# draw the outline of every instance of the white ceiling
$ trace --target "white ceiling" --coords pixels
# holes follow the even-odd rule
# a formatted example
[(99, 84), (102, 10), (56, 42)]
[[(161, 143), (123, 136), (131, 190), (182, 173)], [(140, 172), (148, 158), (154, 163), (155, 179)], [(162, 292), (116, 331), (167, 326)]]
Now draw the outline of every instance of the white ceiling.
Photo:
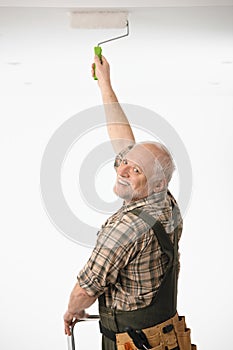
[(93, 0), (0, 0), (0, 6), (12, 7), (46, 7), (69, 8), (74, 8), (89, 7), (98, 8), (102, 7), (107, 8), (116, 8), (124, 7), (129, 8), (144, 7), (142, 8), (151, 7), (170, 7), (203, 6), (229, 6), (233, 5), (233, 0), (97, 0), (99, 1)]
[[(126, 39), (104, 46), (104, 50), (113, 63), (117, 66), (115, 59), (119, 54), (119, 50), (125, 51), (124, 62), (129, 79), (124, 82), (125, 88), (129, 90), (128, 85), (130, 79), (134, 79), (134, 72), (132, 68), (132, 56), (137, 67), (141, 62), (141, 54), (147, 61), (147, 65), (143, 68), (150, 78), (150, 67), (153, 66), (153, 76), (157, 78), (149, 79), (156, 94), (169, 89), (173, 93), (190, 94), (198, 92), (208, 94), (233, 95), (233, 7), (220, 7), (152, 8), (137, 8), (129, 9), (130, 23), (130, 36)], [(92, 47), (102, 40), (117, 35), (113, 30), (103, 31), (74, 30), (70, 27), (68, 13), (71, 8), (23, 8), (1, 7), (0, 12), (0, 89), (3, 93), (22, 93), (23, 88), (31, 89), (36, 94), (56, 93), (58, 88), (60, 94), (65, 93), (73, 94), (78, 88), (74, 75), (82, 76), (85, 69), (89, 75), (89, 67), (92, 56)], [(35, 3), (47, 3), (63, 6), (76, 1), (30, 1), (30, 6)], [(119, 77), (119, 83), (126, 78), (116, 67)], [(103, 1), (97, 3), (113, 5), (116, 1)], [(90, 4), (94, 1), (79, 1), (79, 4)], [(138, 70), (137, 75), (144, 79), (143, 72)], [(64, 80), (63, 84), (57, 85), (57, 78)], [(203, 1), (200, 3), (216, 3), (220, 1)], [(143, 1), (143, 4), (152, 5), (152, 1)], [(25, 3), (28, 1), (16, 1), (17, 5)], [(177, 1), (169, 2), (175, 4), (188, 2)], [(8, 5), (16, 2), (7, 1)], [(134, 5), (142, 2), (133, 1)]]

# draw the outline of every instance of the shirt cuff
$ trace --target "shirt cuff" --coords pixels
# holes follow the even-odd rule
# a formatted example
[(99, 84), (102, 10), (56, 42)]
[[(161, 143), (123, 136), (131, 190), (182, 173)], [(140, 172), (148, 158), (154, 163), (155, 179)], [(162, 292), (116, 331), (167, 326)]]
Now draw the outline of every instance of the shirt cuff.
[(104, 292), (105, 286), (104, 284), (103, 286), (98, 278), (89, 267), (85, 267), (85, 268), (81, 270), (77, 277), (78, 282), (80, 286), (81, 287), (86, 290), (87, 294), (90, 296), (97, 297), (101, 295)]

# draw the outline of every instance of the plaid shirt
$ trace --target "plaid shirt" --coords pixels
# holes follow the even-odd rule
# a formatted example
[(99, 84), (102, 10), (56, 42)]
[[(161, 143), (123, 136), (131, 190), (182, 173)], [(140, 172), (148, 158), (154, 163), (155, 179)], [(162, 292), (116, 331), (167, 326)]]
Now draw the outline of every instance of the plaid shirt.
[[(106, 306), (120, 310), (133, 310), (144, 307), (150, 304), (160, 285), (167, 265), (167, 259), (166, 255), (162, 253), (156, 237), (153, 231), (145, 221), (131, 213), (131, 209), (140, 208), (162, 223), (167, 233), (173, 242), (174, 228), (174, 223), (172, 217), (172, 203), (177, 206), (175, 200), (172, 196), (169, 191), (164, 191), (139, 200), (127, 205), (123, 205), (116, 213), (109, 218), (98, 233), (96, 245), (88, 261), (78, 276), (78, 281), (81, 287), (85, 289), (90, 296), (99, 296), (103, 293), (105, 293)], [(182, 219), (178, 209), (178, 239), (180, 238), (182, 230)]]

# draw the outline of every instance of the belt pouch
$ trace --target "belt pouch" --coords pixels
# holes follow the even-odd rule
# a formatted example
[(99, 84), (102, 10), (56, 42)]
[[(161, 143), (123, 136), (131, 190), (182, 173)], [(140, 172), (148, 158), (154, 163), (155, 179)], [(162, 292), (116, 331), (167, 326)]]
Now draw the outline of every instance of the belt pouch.
[(174, 331), (174, 329), (169, 332), (170, 333), (162, 334), (162, 336), (163, 340), (165, 345), (166, 345), (167, 349), (170, 350), (177, 348), (178, 344), (177, 343), (177, 339), (176, 335)]
[[(117, 342), (116, 340), (117, 350), (129, 350), (127, 349), (133, 350), (137, 350), (137, 349), (133, 342), (128, 336), (126, 333), (122, 333), (124, 334), (117, 334), (116, 336)], [(161, 343), (160, 344), (150, 349), (151, 350), (165, 350), (165, 346)]]
[(186, 328), (185, 331), (181, 332), (177, 332), (177, 338), (180, 350), (192, 350), (191, 345), (191, 339), (190, 334), (191, 330), (188, 328)]
[(120, 333), (116, 334), (116, 342), (117, 350), (126, 350), (128, 349), (133, 350), (137, 350), (132, 340), (127, 333)]
[(185, 317), (183, 316), (177, 316), (179, 317), (175, 320), (173, 322), (176, 334), (177, 333), (184, 332), (187, 327), (186, 328)]

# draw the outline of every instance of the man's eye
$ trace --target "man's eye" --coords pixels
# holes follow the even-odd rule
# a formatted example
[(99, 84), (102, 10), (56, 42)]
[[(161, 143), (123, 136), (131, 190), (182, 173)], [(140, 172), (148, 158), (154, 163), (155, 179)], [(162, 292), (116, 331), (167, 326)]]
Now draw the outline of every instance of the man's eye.
[(137, 168), (133, 168), (133, 170), (135, 173), (139, 173), (139, 170)]
[(122, 161), (120, 158), (116, 157), (114, 164), (114, 167), (119, 167)]
[(129, 164), (128, 163), (126, 159), (125, 159), (121, 162), (125, 165)]

